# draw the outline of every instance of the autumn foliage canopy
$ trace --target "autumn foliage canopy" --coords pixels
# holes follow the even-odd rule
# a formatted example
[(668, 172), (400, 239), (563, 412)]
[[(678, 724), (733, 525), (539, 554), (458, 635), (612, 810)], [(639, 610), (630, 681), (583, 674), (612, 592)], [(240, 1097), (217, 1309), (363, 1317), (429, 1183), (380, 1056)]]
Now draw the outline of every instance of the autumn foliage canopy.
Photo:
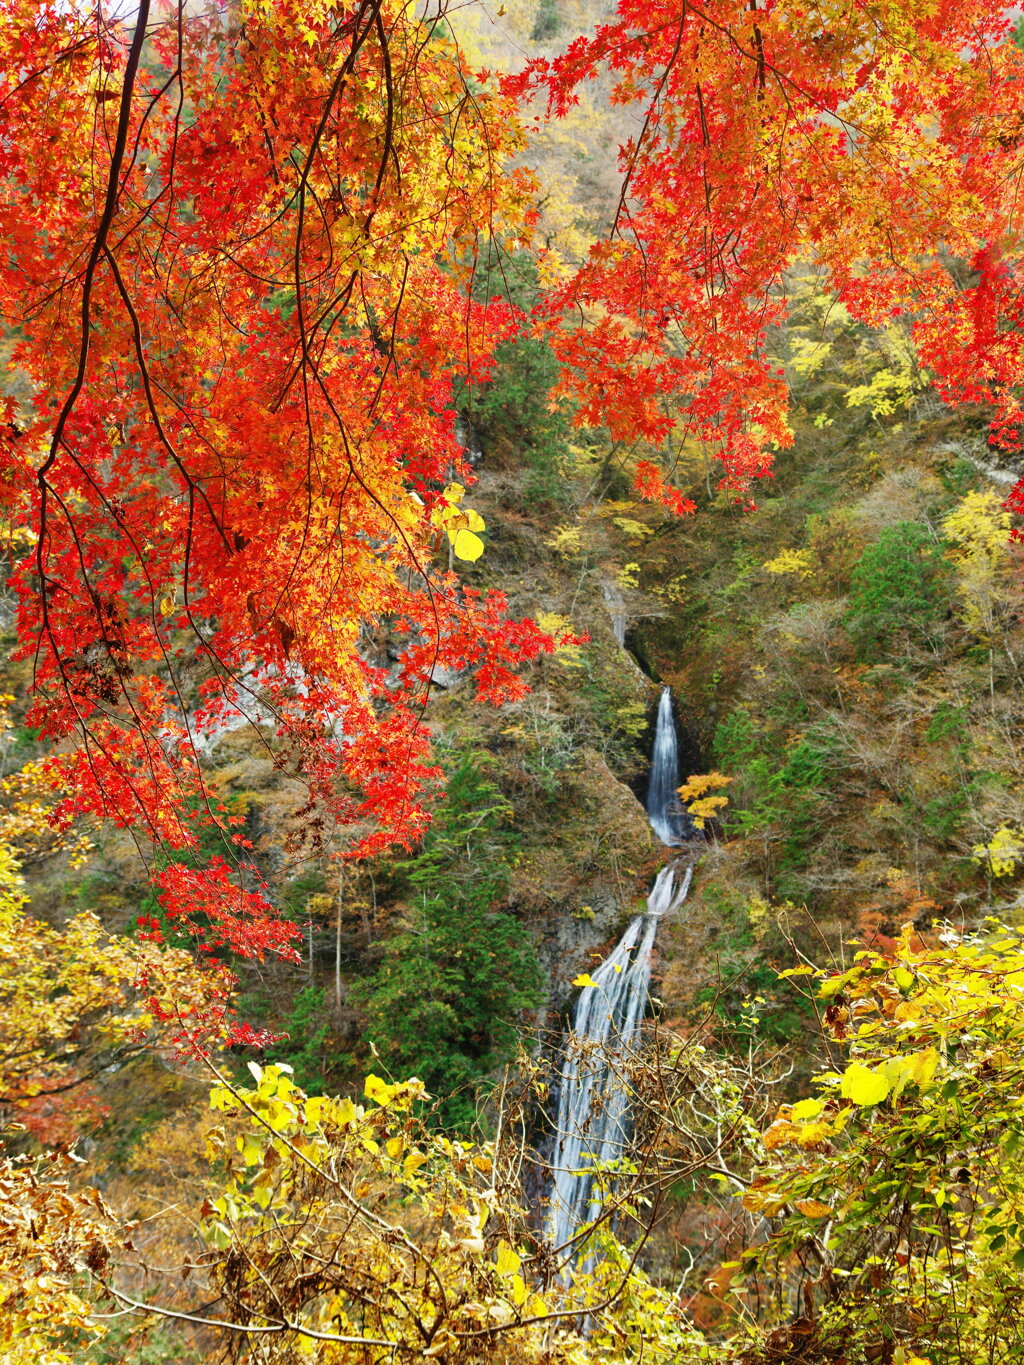
[[(1023, 59), (994, 0), (707, 0), (622, 0), (611, 20), (564, 51), (502, 78), (470, 70), (442, 13), (398, 0), (249, 0), (204, 11), (142, 4), (121, 23), (103, 5), (0, 2), (0, 161), (3, 175), (0, 304), (22, 393), (8, 399), (0, 441), (0, 476), (23, 655), (34, 664), (33, 725), (60, 750), (52, 762), (69, 795), (57, 819), (84, 813), (113, 820), (171, 852), (158, 883), (168, 912), (214, 926), (235, 951), (288, 951), (288, 933), (259, 892), (240, 890), (227, 865), (196, 861), (197, 826), (230, 823), (202, 776), (203, 750), (230, 724), (255, 724), (280, 766), (304, 783), (306, 837), (324, 848), (341, 829), (350, 853), (368, 853), (421, 831), (423, 794), (435, 779), (422, 713), (436, 667), (472, 672), (481, 698), (501, 703), (524, 690), (515, 668), (554, 643), (532, 623), (509, 620), (501, 594), (465, 585), (449, 565), (478, 554), (480, 525), (453, 413), (462, 388), (486, 383), (497, 344), (524, 328), (549, 341), (578, 422), (652, 447), (635, 471), (637, 493), (686, 514), (694, 504), (674, 482), (670, 451), (685, 436), (721, 460), (723, 486), (744, 501), (788, 436), (785, 376), (766, 360), (766, 331), (785, 319), (785, 270), (799, 258), (864, 323), (903, 315), (943, 397), (994, 405), (994, 439), (1014, 446), (1023, 413), (1015, 195), (1021, 162)], [(620, 151), (621, 196), (609, 229), (581, 262), (547, 262), (542, 302), (526, 317), (478, 278), (487, 251), (529, 248), (538, 212), (529, 129), (568, 110), (586, 83), (610, 76), (613, 103), (634, 107), (636, 134)], [(367, 663), (360, 640), (383, 622), (397, 643), (393, 670)]]

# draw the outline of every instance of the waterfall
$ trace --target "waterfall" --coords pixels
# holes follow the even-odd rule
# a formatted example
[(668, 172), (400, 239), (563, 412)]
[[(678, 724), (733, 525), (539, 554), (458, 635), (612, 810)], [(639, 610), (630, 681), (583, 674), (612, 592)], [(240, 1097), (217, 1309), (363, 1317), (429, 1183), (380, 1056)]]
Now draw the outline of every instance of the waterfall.
[[(602, 1202), (593, 1171), (595, 1166), (604, 1168), (627, 1155), (630, 1132), (628, 1064), (647, 1006), (653, 948), (659, 920), (685, 902), (693, 871), (678, 858), (661, 869), (650, 892), (645, 911), (632, 919), (615, 949), (592, 975), (592, 984), (583, 987), (576, 1005), (562, 1063), (547, 1231), (555, 1248), (564, 1245), (582, 1225), (598, 1217)], [(653, 829), (666, 844), (679, 844), (684, 821), (672, 813), (679, 768), (669, 688), (664, 689), (659, 710), (647, 808)]]
[(593, 1165), (605, 1166), (627, 1155), (629, 1136), (629, 1080), (623, 1072), (647, 1007), (653, 945), (659, 919), (684, 902), (693, 870), (688, 866), (681, 877), (678, 861), (661, 868), (650, 894), (645, 912), (633, 918), (615, 949), (592, 976), (593, 985), (584, 987), (576, 1007), (562, 1065), (552, 1186), (547, 1231), (555, 1247), (563, 1245), (580, 1227), (598, 1216), (602, 1202), (594, 1193)]
[(660, 699), (646, 805), (650, 823), (662, 842), (670, 846), (678, 845), (683, 838), (693, 833), (688, 820), (682, 811), (676, 794), (679, 783), (678, 750), (670, 687), (663, 687)]
[(477, 466), (483, 454), (479, 444), (479, 439), (471, 421), (461, 414), (456, 417), (455, 430), (455, 437), (463, 451), (463, 456), (467, 463), (473, 468)]
[(603, 595), (612, 623), (613, 635), (620, 647), (625, 647), (626, 623), (626, 609), (622, 593), (617, 583), (606, 579), (602, 586)]

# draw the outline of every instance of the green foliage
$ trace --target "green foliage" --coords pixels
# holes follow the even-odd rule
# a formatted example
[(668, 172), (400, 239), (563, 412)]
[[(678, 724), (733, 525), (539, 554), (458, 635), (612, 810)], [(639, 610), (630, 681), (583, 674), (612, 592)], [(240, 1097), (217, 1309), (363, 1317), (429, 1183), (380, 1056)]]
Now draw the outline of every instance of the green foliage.
[(916, 804), (916, 812), (922, 829), (927, 836), (939, 842), (953, 841), (962, 831), (971, 809), (970, 797), (971, 789), (960, 786), (941, 791)]
[(740, 772), (759, 756), (761, 746), (752, 716), (746, 708), (738, 707), (734, 712), (717, 725), (713, 747), (716, 759), (720, 765), (731, 772)]
[[(468, 387), (460, 405), (487, 446), (509, 448), (528, 470), (522, 493), (526, 506), (557, 506), (565, 503), (572, 457), (569, 445), (571, 430), (570, 414), (564, 402), (552, 405), (549, 394), (560, 373), (557, 360), (548, 344), (524, 331), (496, 348), (494, 372), (486, 383)], [(500, 294), (527, 314), (539, 297), (535, 262), (526, 252), (507, 257), (492, 247), (490, 255), (479, 271), (477, 292), (485, 298)]]
[(292, 1010), (286, 1021), (284, 1031), (288, 1035), (268, 1049), (266, 1055), (269, 1061), (290, 1065), (296, 1082), (308, 1093), (319, 1094), (323, 1087), (323, 1049), (329, 1034), (329, 1027), (324, 1021), (325, 1012), (325, 990), (309, 985), (300, 991), (294, 1001)]
[(930, 743), (937, 743), (950, 739), (955, 740), (958, 746), (965, 746), (967, 737), (967, 718), (964, 708), (943, 701), (937, 706), (925, 732), (925, 740)]
[(975, 767), (966, 708), (942, 701), (936, 708), (925, 731), (924, 740), (930, 745), (945, 746), (945, 763), (944, 784), (930, 790), (929, 795), (908, 801), (917, 827), (936, 842), (949, 843), (959, 839), (972, 812), (972, 803), (980, 788), (983, 776)]
[(710, 1010), (715, 1018), (715, 1035), (744, 1050), (755, 1040), (786, 1045), (807, 1029), (809, 1012), (804, 997), (786, 980), (780, 981), (777, 963), (792, 956), (770, 920), (770, 906), (758, 898), (749, 899), (731, 888), (709, 883), (700, 887), (699, 895), (718, 931), (714, 940), (716, 979), (695, 993), (694, 1004), (702, 1015)]
[(949, 568), (943, 556), (943, 547), (922, 524), (906, 521), (884, 529), (875, 543), (867, 547), (852, 570), (850, 605), (845, 621), (861, 658), (871, 660), (888, 645), (893, 635), (903, 635), (918, 644), (929, 644), (934, 638), (936, 625), (948, 608)]
[(532, 42), (545, 42), (557, 36), (562, 27), (562, 17), (559, 11), (558, 0), (539, 0), (533, 28), (530, 36)]
[(298, 920), (306, 916), (310, 898), (327, 893), (327, 883), (323, 871), (317, 867), (307, 870), (290, 880), (285, 888), (281, 898), (281, 914), (289, 919)]
[(811, 726), (784, 750), (779, 764), (779, 739), (772, 729), (758, 727), (747, 709), (740, 707), (717, 727), (713, 749), (719, 765), (738, 780), (726, 825), (746, 835), (774, 833), (780, 844), (780, 868), (784, 871), (803, 867), (808, 850), (819, 833), (826, 813), (829, 776), (838, 765), (834, 737), (827, 723)]
[(735, 575), (727, 585), (723, 587), (721, 594), (724, 603), (731, 604), (736, 599), (742, 600), (758, 577), (763, 567), (756, 555), (743, 545), (733, 550), (732, 565), (735, 569)]
[(966, 459), (957, 458), (948, 464), (940, 465), (937, 471), (944, 490), (958, 499), (962, 499), (968, 493), (976, 489), (981, 482), (981, 476), (976, 466)]
[(355, 991), (368, 1016), (367, 1035), (388, 1067), (398, 1074), (416, 1074), (439, 1100), (441, 1121), (453, 1128), (466, 1128), (475, 1116), (475, 1090), (493, 1070), (514, 1055), (519, 1012), (541, 1003), (544, 981), (532, 938), (503, 904), (515, 842), (505, 827), (512, 810), (484, 773), (481, 760), (464, 757), (449, 772), (446, 798), (436, 813), (419, 854), (402, 865), (412, 897), (404, 927), (387, 941), (384, 959), (374, 978)]

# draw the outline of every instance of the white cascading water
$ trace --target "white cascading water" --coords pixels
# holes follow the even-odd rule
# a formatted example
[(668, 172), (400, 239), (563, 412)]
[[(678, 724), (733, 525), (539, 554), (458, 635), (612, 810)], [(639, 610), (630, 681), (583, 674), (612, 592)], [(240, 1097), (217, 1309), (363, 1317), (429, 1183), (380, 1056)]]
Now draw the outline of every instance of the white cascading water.
[(678, 844), (686, 832), (677, 794), (679, 778), (677, 737), (673, 716), (671, 690), (664, 686), (661, 695), (657, 718), (654, 748), (648, 786), (647, 811), (651, 825), (662, 842), (670, 846)]
[(614, 637), (620, 647), (625, 647), (626, 625), (626, 610), (623, 595), (617, 583), (607, 580), (602, 585), (603, 594), (607, 609), (611, 618)]
[[(653, 948), (659, 920), (686, 901), (693, 869), (677, 860), (661, 869), (651, 890), (644, 913), (633, 918), (615, 949), (592, 975), (593, 984), (583, 988), (574, 1011), (562, 1065), (547, 1225), (548, 1236), (556, 1248), (566, 1245), (580, 1227), (599, 1216), (602, 1200), (595, 1186), (594, 1168), (607, 1170), (627, 1155), (630, 1134), (628, 1062), (647, 1006)], [(677, 845), (682, 837), (681, 821), (671, 816), (678, 780), (678, 759), (670, 693), (665, 688), (659, 708), (647, 806), (652, 827), (665, 844)]]

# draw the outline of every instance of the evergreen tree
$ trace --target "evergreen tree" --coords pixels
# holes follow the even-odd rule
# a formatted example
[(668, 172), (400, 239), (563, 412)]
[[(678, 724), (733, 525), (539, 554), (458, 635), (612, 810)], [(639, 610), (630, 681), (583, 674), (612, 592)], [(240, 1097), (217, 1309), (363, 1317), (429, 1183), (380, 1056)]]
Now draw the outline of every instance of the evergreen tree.
[(406, 927), (389, 941), (383, 962), (374, 980), (359, 993), (370, 1019), (367, 1034), (395, 1075), (417, 1074), (440, 1103), (444, 1123), (464, 1128), (475, 1115), (475, 1090), (488, 1073), (512, 1056), (515, 1045), (519, 1012), (540, 1004), (544, 982), (533, 942), (504, 903), (515, 839), (504, 827), (513, 811), (474, 758), (466, 757), (449, 773), (446, 799), (437, 812), (419, 854), (402, 866), (412, 890), (412, 906)]
[(903, 634), (924, 645), (933, 638), (936, 625), (948, 606), (949, 567), (943, 557), (943, 547), (922, 524), (908, 521), (886, 528), (875, 543), (866, 549), (851, 575), (851, 603), (847, 622), (861, 658), (872, 659), (893, 634)]

